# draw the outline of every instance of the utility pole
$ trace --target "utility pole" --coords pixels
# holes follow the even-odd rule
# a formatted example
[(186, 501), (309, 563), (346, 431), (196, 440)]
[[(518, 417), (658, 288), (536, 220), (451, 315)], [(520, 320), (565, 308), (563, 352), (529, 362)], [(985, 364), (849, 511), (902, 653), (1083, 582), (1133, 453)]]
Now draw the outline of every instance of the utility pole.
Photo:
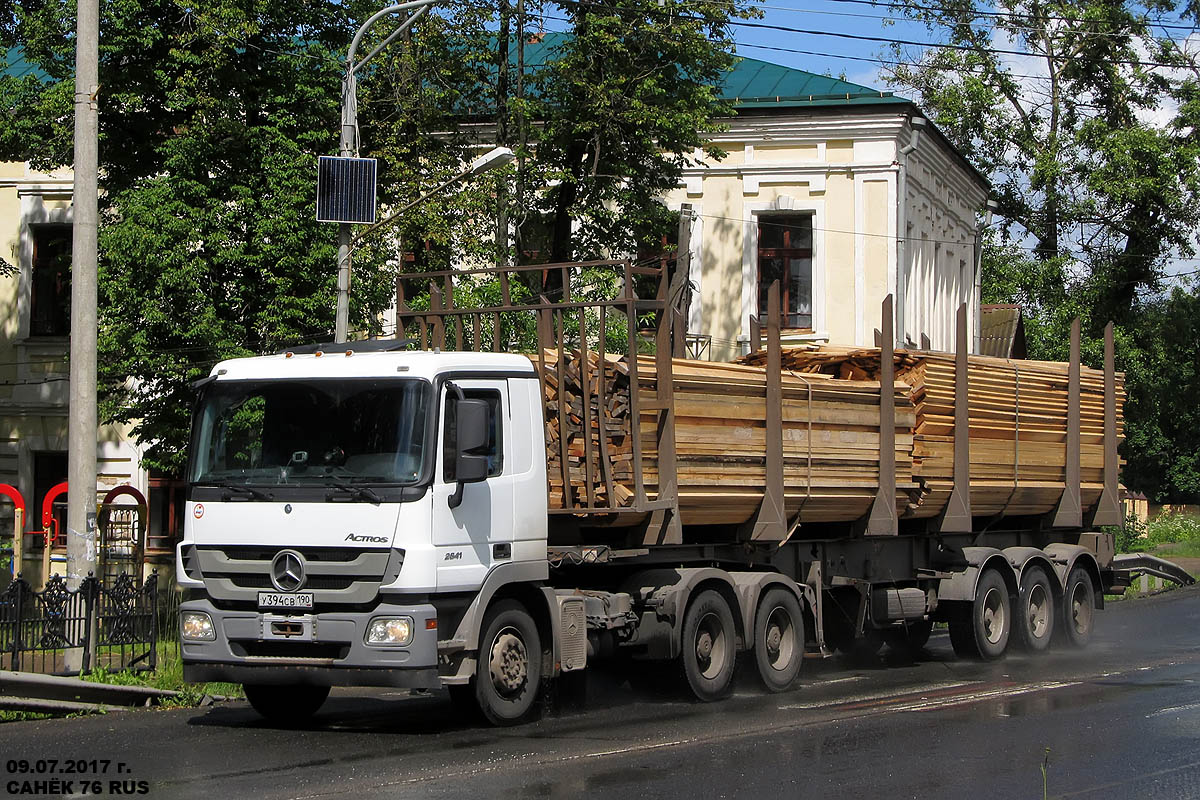
[[(350, 275), (350, 245), (352, 237), (351, 223), (343, 222), (339, 224), (337, 289), (335, 316), (335, 343), (345, 343), (348, 339), (349, 293)], [(353, 70), (348, 68), (342, 82), (341, 127), (339, 155), (344, 158), (357, 157), (358, 147), (356, 81)]]
[[(340, 156), (344, 158), (357, 157), (359, 147), (356, 87), (356, 72), (381, 51), (404, 34), (437, 0), (411, 0), (388, 6), (371, 16), (357, 31), (349, 47), (342, 85), (341, 111)], [(335, 343), (343, 343), (348, 340), (349, 326), (349, 298), (352, 232), (351, 223), (341, 222), (339, 226), (337, 289), (335, 315)], [(402, 12), (407, 14), (404, 22), (361, 60), (356, 61), (357, 49), (368, 29), (385, 16)]]
[[(68, 463), (67, 579), (68, 588), (75, 588), (96, 568), (96, 538), (97, 317), (98, 137), (97, 117), (99, 12), (99, 0), (78, 0), (76, 38), (73, 215), (73, 231), (69, 384)], [(71, 651), (71, 661), (81, 654), (77, 651)]]

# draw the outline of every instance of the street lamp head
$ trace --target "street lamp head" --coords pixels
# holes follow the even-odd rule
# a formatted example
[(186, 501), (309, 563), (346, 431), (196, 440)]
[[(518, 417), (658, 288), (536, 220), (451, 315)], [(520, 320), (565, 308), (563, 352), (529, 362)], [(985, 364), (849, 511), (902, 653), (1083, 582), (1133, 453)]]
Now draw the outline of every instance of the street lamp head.
[(478, 175), (496, 168), (501, 167), (515, 160), (516, 155), (510, 148), (501, 146), (495, 148), (471, 162), (468, 172), (472, 175)]

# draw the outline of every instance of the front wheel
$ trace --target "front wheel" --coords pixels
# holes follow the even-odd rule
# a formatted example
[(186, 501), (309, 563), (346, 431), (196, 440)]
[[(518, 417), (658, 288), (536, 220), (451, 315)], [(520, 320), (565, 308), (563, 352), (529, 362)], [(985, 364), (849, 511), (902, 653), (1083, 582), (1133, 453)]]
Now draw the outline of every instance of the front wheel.
[(268, 685), (246, 684), (244, 688), (247, 700), (258, 713), (270, 722), (285, 725), (297, 725), (307, 721), (316, 713), (326, 700), (330, 692), (329, 686), (292, 685)]
[(512, 599), (499, 602), (487, 611), (480, 640), (479, 658), (476, 675), (472, 682), (475, 701), (484, 717), (493, 725), (504, 726), (519, 724), (532, 715), (541, 684), (542, 670), (542, 654), (540, 638), (536, 625), (524, 606)]
[(794, 684), (802, 665), (804, 652), (804, 623), (800, 605), (795, 595), (786, 589), (774, 588), (765, 592), (756, 612), (754, 638), (754, 654), (759, 674), (766, 688), (772, 692), (784, 692)]
[(682, 629), (681, 656), (686, 680), (695, 697), (705, 703), (725, 698), (731, 690), (736, 660), (734, 618), (729, 605), (721, 594), (713, 590), (704, 590), (693, 599), (686, 612)]

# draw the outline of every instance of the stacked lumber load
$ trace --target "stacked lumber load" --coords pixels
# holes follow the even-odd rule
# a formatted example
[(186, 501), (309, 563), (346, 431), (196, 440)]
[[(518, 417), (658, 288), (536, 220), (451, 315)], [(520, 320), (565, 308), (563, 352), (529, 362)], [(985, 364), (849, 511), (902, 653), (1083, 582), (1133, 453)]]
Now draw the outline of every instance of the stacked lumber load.
[[(687, 525), (739, 524), (751, 520), (761, 504), (766, 480), (766, 373), (763, 367), (675, 359), (673, 369), (677, 479), (681, 519)], [(825, 375), (783, 375), (783, 412), (785, 508), (788, 517), (807, 522), (851, 521), (867, 514), (877, 492), (879, 465), (879, 383), (875, 381), (837, 381)], [(633, 505), (634, 491), (629, 367), (623, 357), (589, 355), (588, 386), (582, 385), (578, 354), (571, 353), (561, 368), (553, 351), (545, 351), (542, 362), (546, 395), (548, 467), (551, 509), (587, 507), (588, 485), (598, 506), (613, 496), (622, 507)], [(659, 417), (654, 357), (642, 356), (638, 363), (639, 431), (647, 499), (656, 499), (658, 488), (657, 434)], [(895, 450), (898, 514), (903, 512), (921, 495), (912, 473), (912, 436), (915, 419), (909, 387), (898, 382), (893, 388), (896, 406)], [(567, 453), (569, 501), (564, 503), (562, 458)]]
[[(1047, 514), (1055, 509), (1065, 486), (1068, 391), (1068, 364), (968, 356), (968, 391), (970, 446), (970, 493), (972, 512), (975, 516)], [(912, 454), (914, 478), (922, 485), (922, 496), (906, 516), (931, 517), (941, 512), (952, 490), (955, 363), (951, 353), (898, 350), (895, 354), (897, 379), (911, 386), (916, 420)], [(1086, 511), (1098, 502), (1103, 486), (1104, 373), (1082, 366), (1080, 379), (1081, 503)], [(783, 351), (783, 369), (803, 374), (814, 373), (854, 382), (878, 379), (881, 352), (875, 348), (792, 348)], [(1123, 376), (1116, 375), (1118, 441), (1124, 397)], [(753, 363), (765, 363), (765, 354), (754, 354), (743, 360)]]

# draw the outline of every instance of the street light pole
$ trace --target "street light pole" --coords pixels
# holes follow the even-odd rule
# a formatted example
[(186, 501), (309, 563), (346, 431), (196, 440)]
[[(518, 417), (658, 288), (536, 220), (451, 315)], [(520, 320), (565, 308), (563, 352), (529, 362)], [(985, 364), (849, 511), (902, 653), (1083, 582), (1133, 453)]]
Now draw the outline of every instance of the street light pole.
[[(384, 8), (369, 18), (357, 31), (348, 50), (345, 75), (342, 83), (341, 128), (339, 154), (343, 157), (357, 157), (359, 144), (358, 133), (356, 86), (356, 73), (377, 54), (394, 41), (431, 7), (438, 0), (415, 0)], [(349, 296), (351, 243), (353, 238), (350, 223), (339, 223), (338, 271), (335, 322), (335, 343), (345, 343), (348, 339)], [(406, 11), (412, 11), (403, 23), (360, 61), (355, 62), (357, 48), (368, 29), (385, 16)]]

